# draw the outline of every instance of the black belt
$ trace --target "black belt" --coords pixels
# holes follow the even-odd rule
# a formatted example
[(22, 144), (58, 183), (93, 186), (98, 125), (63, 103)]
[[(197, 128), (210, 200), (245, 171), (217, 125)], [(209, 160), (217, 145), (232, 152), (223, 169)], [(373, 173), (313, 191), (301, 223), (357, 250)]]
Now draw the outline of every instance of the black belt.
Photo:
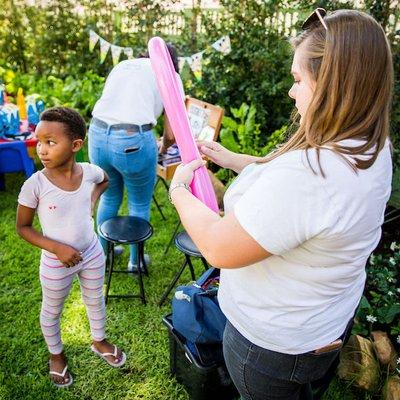
[(150, 130), (155, 126), (152, 124), (137, 125), (133, 124), (114, 124), (110, 125), (105, 122), (101, 120), (96, 118), (92, 118), (91, 122), (92, 124), (101, 128), (107, 129), (108, 128), (111, 130), (125, 130), (129, 133), (145, 132)]

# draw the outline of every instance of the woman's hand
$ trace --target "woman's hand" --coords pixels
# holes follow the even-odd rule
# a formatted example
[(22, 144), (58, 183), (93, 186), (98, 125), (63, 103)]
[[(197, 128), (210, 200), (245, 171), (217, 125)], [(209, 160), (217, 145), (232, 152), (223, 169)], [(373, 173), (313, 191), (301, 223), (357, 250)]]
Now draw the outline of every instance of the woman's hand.
[(212, 141), (197, 141), (196, 143), (200, 152), (206, 156), (214, 163), (222, 167), (231, 169), (234, 162), (233, 160), (237, 154), (229, 150), (228, 150), (219, 143)]
[(170, 187), (176, 186), (177, 184), (181, 184), (190, 185), (193, 179), (194, 173), (194, 171), (203, 165), (207, 163), (203, 160), (194, 160), (189, 163), (184, 165), (185, 164), (180, 164), (175, 171)]
[(56, 247), (54, 253), (63, 265), (68, 268), (76, 265), (81, 261), (82, 261), (81, 253), (72, 247), (61, 243), (59, 243)]
[(227, 149), (217, 142), (199, 141), (197, 143), (200, 152), (206, 156), (213, 162), (218, 165), (224, 168), (230, 169), (236, 172), (236, 173), (240, 173), (246, 166), (257, 161), (261, 159), (261, 157), (247, 155), (245, 154), (239, 154), (231, 151)]

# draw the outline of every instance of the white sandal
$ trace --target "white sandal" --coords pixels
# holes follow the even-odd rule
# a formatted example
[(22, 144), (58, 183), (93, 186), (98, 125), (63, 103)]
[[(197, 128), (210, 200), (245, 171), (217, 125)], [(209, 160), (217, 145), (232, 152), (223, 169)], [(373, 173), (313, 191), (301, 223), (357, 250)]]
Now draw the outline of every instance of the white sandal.
[[(73, 379), (71, 374), (69, 374), (70, 379), (69, 380), (68, 382), (60, 384), (61, 383), (57, 383), (52, 379), (53, 384), (59, 388), (64, 388), (69, 386), (73, 383)], [(67, 372), (68, 366), (67, 364), (61, 373), (50, 370), (49, 373), (51, 375), (55, 375), (63, 378), (64, 379)]]
[(96, 349), (96, 348), (92, 343), (91, 348), (91, 350), (102, 358), (111, 366), (117, 368), (121, 367), (125, 364), (126, 360), (126, 355), (123, 351), (122, 354), (122, 358), (118, 363), (114, 363), (108, 360), (106, 356), (112, 356), (116, 358), (118, 350), (117, 346), (114, 345), (114, 352), (112, 353), (107, 352), (103, 353), (102, 353)]

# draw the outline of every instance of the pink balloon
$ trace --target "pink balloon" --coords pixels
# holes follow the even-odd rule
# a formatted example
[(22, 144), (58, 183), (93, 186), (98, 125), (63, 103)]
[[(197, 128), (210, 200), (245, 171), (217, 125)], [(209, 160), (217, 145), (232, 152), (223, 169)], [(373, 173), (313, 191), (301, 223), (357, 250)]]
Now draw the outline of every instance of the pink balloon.
[[(169, 52), (163, 39), (154, 36), (148, 43), (148, 47), (151, 64), (156, 76), (157, 81), (165, 109), (167, 115), (177, 143), (183, 163), (187, 163), (196, 159), (202, 159), (195, 142), (191, 129), (188, 117), (177, 79), (176, 73)], [(200, 200), (212, 210), (218, 214), (219, 210), (214, 190), (206, 168), (203, 166), (194, 171), (194, 178), (191, 184), (192, 193)]]

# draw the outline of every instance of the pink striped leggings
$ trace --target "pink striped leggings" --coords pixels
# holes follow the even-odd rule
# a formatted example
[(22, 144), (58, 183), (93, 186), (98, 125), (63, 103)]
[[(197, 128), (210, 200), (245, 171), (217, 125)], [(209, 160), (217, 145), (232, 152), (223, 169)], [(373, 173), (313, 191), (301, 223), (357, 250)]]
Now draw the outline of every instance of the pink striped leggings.
[(60, 318), (64, 302), (70, 291), (74, 277), (77, 275), (80, 283), (82, 298), (86, 308), (93, 340), (100, 341), (105, 338), (105, 306), (103, 292), (103, 287), (105, 268), (105, 258), (102, 247), (96, 236), (90, 246), (82, 254), (83, 261), (71, 268), (67, 268), (62, 265), (58, 259), (49, 256), (42, 252), (40, 267), (40, 278), (42, 289), (42, 304), (40, 316), (40, 322), (42, 331), (49, 350), (51, 354), (60, 354), (63, 348), (60, 331)]

